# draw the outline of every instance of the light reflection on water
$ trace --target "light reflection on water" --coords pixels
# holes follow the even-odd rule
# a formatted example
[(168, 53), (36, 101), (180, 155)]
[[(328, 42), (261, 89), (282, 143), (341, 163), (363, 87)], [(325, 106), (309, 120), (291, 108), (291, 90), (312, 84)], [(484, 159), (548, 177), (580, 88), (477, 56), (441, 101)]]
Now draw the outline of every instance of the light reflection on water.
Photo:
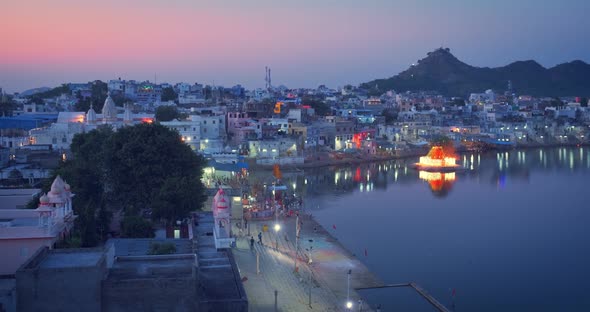
[[(588, 296), (590, 275), (590, 251), (587, 247), (590, 236), (587, 184), (590, 179), (590, 148), (570, 148), (514, 150), (491, 153), (461, 155), (462, 169), (453, 174), (420, 173), (410, 167), (418, 158), (379, 163), (307, 170), (303, 173), (285, 172), (283, 178), (286, 185), (296, 184), (296, 190), (304, 196), (304, 204), (326, 228), (338, 223), (338, 230), (331, 231), (352, 253), (361, 254), (366, 247), (371, 256), (360, 259), (387, 283), (416, 281), (444, 304), (450, 304), (449, 289), (457, 289), (457, 309), (464, 311), (590, 311), (590, 300)], [(377, 297), (386, 312), (389, 296)]]
[[(590, 155), (587, 147), (577, 147), (575, 148), (537, 149), (504, 151), (481, 154), (470, 153), (460, 156), (462, 170), (457, 172), (457, 180), (466, 176), (471, 179), (477, 177), (481, 184), (491, 179), (492, 184), (498, 184), (499, 180), (511, 177), (518, 179), (526, 178), (531, 172), (540, 171), (568, 169), (571, 171), (590, 170)], [(387, 162), (355, 165), (343, 167), (337, 167), (305, 170), (306, 179), (298, 179), (303, 173), (287, 174), (284, 178), (287, 185), (293, 184), (306, 195), (326, 195), (333, 190), (335, 195), (342, 195), (344, 191), (372, 192), (386, 189), (390, 184), (401, 183), (421, 183), (418, 172), (409, 167), (417, 161), (417, 157)], [(494, 157), (495, 161), (491, 162)]]

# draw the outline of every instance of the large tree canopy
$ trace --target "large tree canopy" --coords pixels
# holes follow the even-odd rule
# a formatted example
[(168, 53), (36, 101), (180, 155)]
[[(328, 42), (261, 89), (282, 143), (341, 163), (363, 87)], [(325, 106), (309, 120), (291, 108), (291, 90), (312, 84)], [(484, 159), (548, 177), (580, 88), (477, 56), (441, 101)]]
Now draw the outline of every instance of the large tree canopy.
[(180, 114), (176, 106), (172, 106), (167, 105), (163, 106), (156, 107), (155, 118), (158, 121), (165, 121), (163, 122), (169, 121), (180, 118)]
[[(109, 155), (106, 165), (108, 171), (107, 180), (113, 198), (124, 207), (126, 212), (135, 213), (148, 208), (161, 208), (162, 202), (166, 202), (170, 204), (165, 210), (174, 209), (174, 213), (164, 213), (159, 215), (168, 221), (174, 221), (187, 215), (189, 211), (199, 209), (206, 198), (204, 194), (204, 187), (200, 181), (205, 160), (196, 154), (185, 144), (180, 139), (178, 133), (158, 124), (141, 124), (136, 126), (123, 128), (114, 133), (105, 152)], [(169, 192), (173, 193), (180, 198), (175, 201), (171, 200)], [(176, 186), (171, 188), (171, 183)]]
[[(139, 216), (142, 210), (153, 209), (152, 218), (170, 223), (187, 216), (190, 211), (200, 209), (206, 197), (201, 180), (204, 159), (195, 153), (180, 140), (178, 133), (158, 124), (142, 124), (134, 126), (121, 128), (115, 132), (107, 125), (92, 131), (76, 135), (71, 144), (72, 157), (57, 170), (55, 174), (61, 174), (71, 186), (74, 194), (74, 208), (77, 215), (77, 229), (84, 246), (92, 246), (105, 239), (109, 230), (110, 216), (113, 211), (122, 211), (126, 217)], [(125, 231), (135, 228), (127, 225)]]

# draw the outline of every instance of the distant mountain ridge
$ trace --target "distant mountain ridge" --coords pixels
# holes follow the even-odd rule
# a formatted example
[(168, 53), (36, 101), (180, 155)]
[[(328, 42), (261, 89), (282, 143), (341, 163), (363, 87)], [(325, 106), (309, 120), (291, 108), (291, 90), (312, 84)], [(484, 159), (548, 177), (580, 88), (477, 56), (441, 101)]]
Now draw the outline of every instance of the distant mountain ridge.
[(39, 93), (45, 92), (49, 90), (51, 90), (51, 88), (47, 87), (38, 87), (40, 88), (35, 88), (23, 91), (18, 94), (22, 97), (29, 96)]
[(376, 92), (394, 90), (398, 92), (413, 91), (437, 91), (447, 96), (467, 96), (471, 93), (478, 93), (490, 89), (499, 92), (506, 91), (510, 80), (513, 89), (516, 93), (536, 96), (590, 96), (590, 65), (580, 60), (560, 64), (547, 69), (534, 60), (518, 61), (502, 67), (491, 68), (487, 67), (475, 67), (464, 63), (458, 59), (447, 49), (440, 48), (429, 53), (426, 58), (422, 59), (408, 69), (391, 78), (375, 80), (361, 84), (361, 88)]

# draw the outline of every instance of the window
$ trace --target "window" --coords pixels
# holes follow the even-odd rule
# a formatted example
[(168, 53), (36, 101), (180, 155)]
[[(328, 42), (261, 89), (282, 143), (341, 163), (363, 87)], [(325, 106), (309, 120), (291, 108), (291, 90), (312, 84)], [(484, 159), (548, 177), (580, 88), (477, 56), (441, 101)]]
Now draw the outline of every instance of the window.
[(207, 133), (207, 128), (205, 128), (203, 129), (204, 133)]
[(193, 127), (193, 131), (196, 131), (196, 129), (197, 128)]
[(204, 119), (203, 124), (207, 124), (207, 121), (205, 120)]
[(62, 143), (66, 143), (67, 141), (66, 137), (63, 137), (62, 139)]
[(55, 144), (57, 143), (57, 138), (53, 137), (55, 138), (52, 138), (52, 143)]
[(212, 123), (215, 124), (215, 120), (213, 120)]
[(197, 139), (197, 137), (195, 136), (193, 136), (193, 139)]

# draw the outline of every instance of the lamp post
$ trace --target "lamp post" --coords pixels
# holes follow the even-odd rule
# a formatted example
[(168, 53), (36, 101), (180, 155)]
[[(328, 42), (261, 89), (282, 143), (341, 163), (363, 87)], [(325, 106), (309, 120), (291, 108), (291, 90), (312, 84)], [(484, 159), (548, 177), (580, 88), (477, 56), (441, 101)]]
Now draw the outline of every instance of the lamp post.
[(295, 265), (294, 271), (297, 272), (298, 270), (297, 264), (298, 248), (298, 244), (300, 229), (299, 216), (297, 213), (296, 222), (296, 232), (295, 243), (294, 262), (294, 267)]
[(308, 262), (310, 272), (309, 275), (309, 307), (312, 308), (311, 294), (312, 288), (312, 268), (311, 266), (312, 262), (312, 258), (311, 258), (313, 246), (311, 244), (313, 243), (313, 239), (309, 239), (310, 245), (310, 247), (309, 249), (305, 249), (309, 251)]
[(281, 227), (278, 223), (276, 224), (275, 224), (274, 228), (276, 236), (276, 239), (275, 248), (278, 252), (278, 242), (279, 232), (281, 228)]
[(346, 308), (349, 310), (351, 310), (353, 306), (352, 300), (351, 302), (350, 299), (350, 284), (351, 270), (349, 270), (347, 276), (347, 295)]

